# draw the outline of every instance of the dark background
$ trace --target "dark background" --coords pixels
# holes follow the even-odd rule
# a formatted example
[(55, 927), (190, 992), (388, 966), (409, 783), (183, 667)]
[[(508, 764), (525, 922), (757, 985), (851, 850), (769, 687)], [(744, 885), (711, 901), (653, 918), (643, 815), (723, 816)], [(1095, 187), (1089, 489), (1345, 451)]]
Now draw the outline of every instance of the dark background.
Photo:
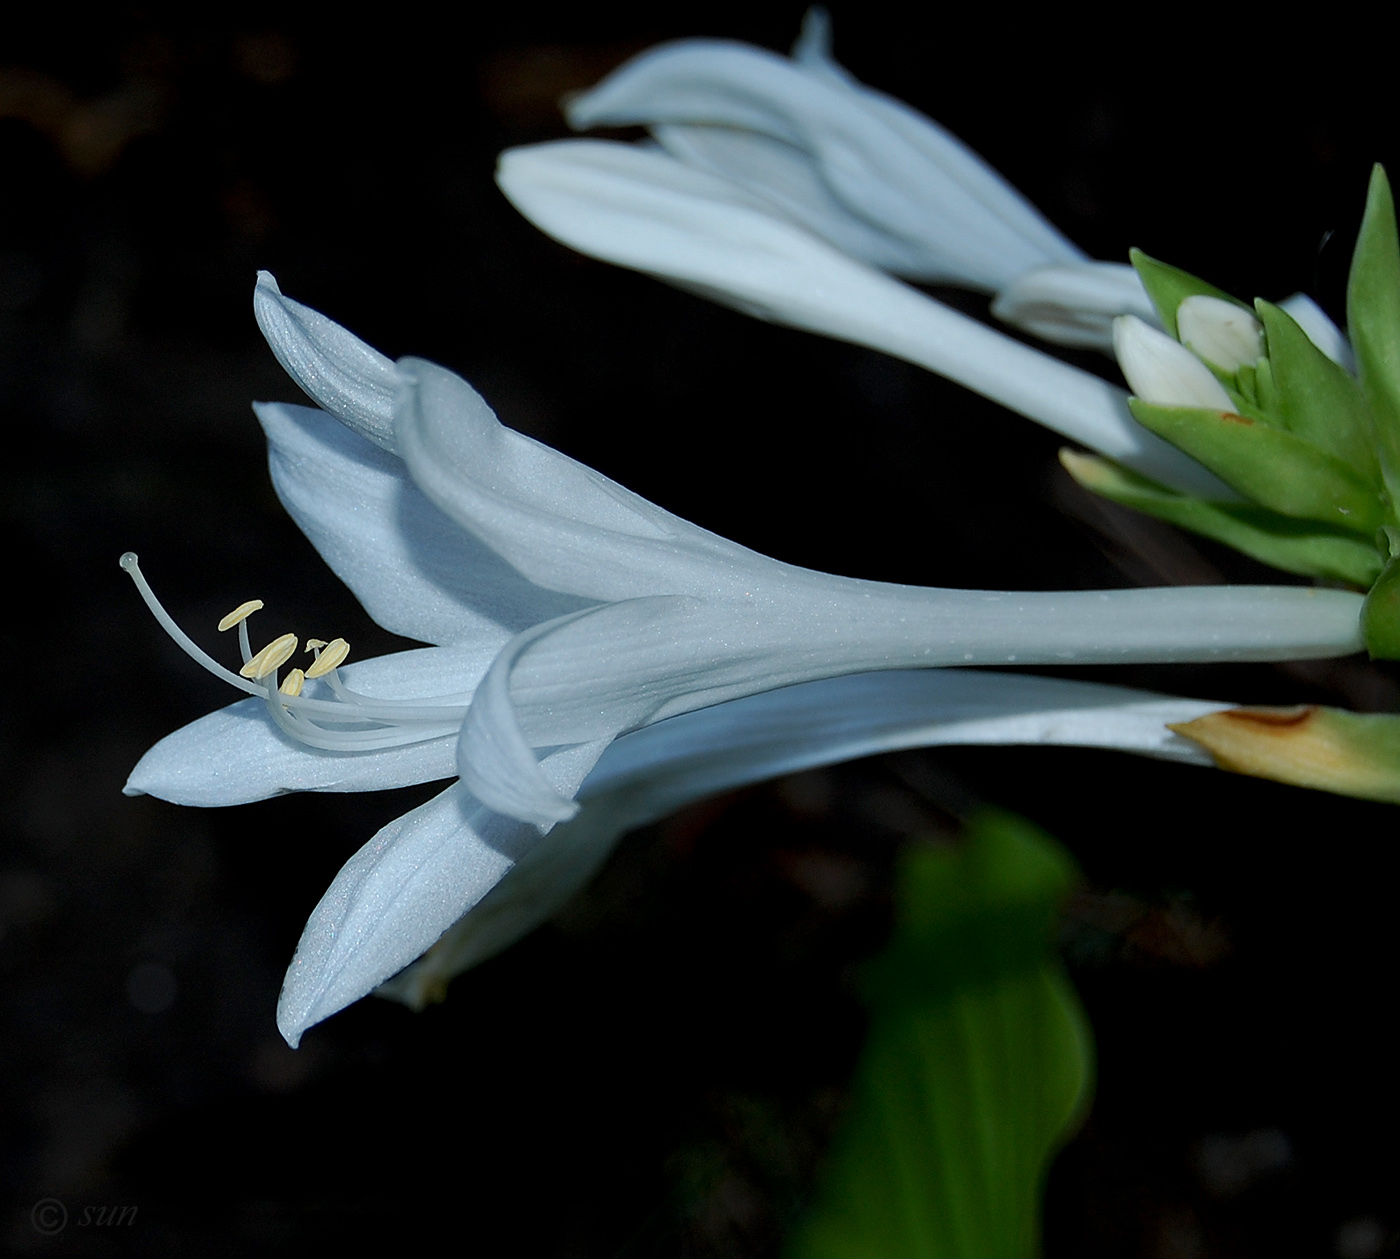
[[(1051, 1256), (1378, 1255), (1394, 1244), (1396, 1151), (1392, 809), (1104, 753), (980, 748), (878, 758), (712, 801), (630, 838), (588, 894), (558, 922), (454, 985), (448, 1002), (420, 1016), (368, 999), (286, 1049), (272, 1023), (278, 985), (305, 918), (339, 865), (380, 826), (434, 790), (287, 799), (224, 812), (183, 809), (118, 793), (145, 746), (229, 698), (164, 640), (115, 564), (128, 548), (196, 639), (245, 597), (268, 601), (264, 630), (346, 635), (364, 657), (393, 646), (318, 561), (272, 497), (250, 400), (299, 398), (257, 336), (249, 303), (256, 268), (388, 353), (433, 357), (471, 378), (508, 423), (562, 448), (679, 514), (784, 560), (863, 577), (933, 585), (1039, 589), (1276, 578), (1235, 557), (1087, 502), (1056, 471), (1054, 437), (902, 362), (754, 321), (558, 248), (515, 215), (490, 182), (497, 150), (564, 132), (553, 102), (657, 39), (710, 33), (785, 48), (801, 9), (718, 4), (682, 12), (525, 4), (464, 13), (458, 32), (403, 4), (358, 21), (282, 6), (196, 23), (158, 7), (50, 8), (0, 36), (0, 466), (10, 598), (3, 626), (0, 1118), (1, 1245), (22, 1253), (281, 1254), (349, 1241), (545, 1256), (772, 1256), (809, 1189), (861, 1040), (850, 973), (887, 932), (891, 859), (902, 841), (944, 836), (978, 799), (1021, 810), (1060, 837), (1083, 866), (1087, 889), (1067, 911), (1065, 951), (1100, 1038), (1098, 1104), (1050, 1178), (1046, 1251)], [(1370, 162), (1394, 156), (1392, 82), (1382, 46), (1321, 16), (1295, 28), (1203, 10), (1113, 27), (994, 9), (896, 19), (890, 4), (835, 6), (837, 54), (861, 78), (923, 108), (979, 149), (1095, 257), (1118, 259), (1136, 244), (1245, 296), (1312, 290), (1337, 314)], [(1091, 676), (1229, 700), (1400, 707), (1391, 678), (1358, 661), (1295, 667), (1102, 669)], [(29, 1212), (45, 1196), (68, 1206), (68, 1230), (41, 1237)]]

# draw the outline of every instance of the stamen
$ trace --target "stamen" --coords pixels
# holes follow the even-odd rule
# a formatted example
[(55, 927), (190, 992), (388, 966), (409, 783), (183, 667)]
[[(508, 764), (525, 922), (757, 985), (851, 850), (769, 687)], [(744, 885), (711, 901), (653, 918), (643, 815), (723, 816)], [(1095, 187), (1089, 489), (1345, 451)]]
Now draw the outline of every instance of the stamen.
[(263, 601), (255, 599), (245, 602), (225, 616), (218, 623), (218, 631), (223, 632), (240, 624), (252, 614), (264, 607)]
[[(334, 753), (367, 752), (452, 737), (458, 733), (472, 700), (472, 692), (409, 700), (382, 699), (349, 691), (340, 681), (335, 668), (347, 657), (349, 646), (343, 639), (307, 641), (318, 658), (310, 670), (292, 669), (279, 688), (275, 673), (297, 649), (295, 634), (283, 635), (252, 656), (247, 639), (247, 616), (263, 605), (257, 600), (247, 602), (224, 619), (223, 629), (238, 625), (241, 655), (245, 661), (241, 677), (217, 663), (184, 633), (159, 603), (140, 571), (135, 553), (123, 554), (119, 565), (128, 573), (154, 617), (182, 649), (200, 665), (239, 690), (265, 700), (270, 718), (288, 735), (306, 745)], [(306, 681), (322, 676), (331, 693), (329, 698), (313, 698), (302, 694)]]
[(306, 647), (308, 651), (315, 651), (327, 647), (327, 642), (324, 640), (313, 638), (307, 640)]
[(348, 656), (349, 646), (345, 639), (339, 637), (328, 643), (320, 643), (315, 662), (307, 669), (305, 674), (308, 679), (320, 678), (339, 666)]
[(269, 643), (244, 664), (240, 671), (242, 677), (260, 680), (273, 673), (297, 651), (298, 641), (295, 635), (288, 633)]

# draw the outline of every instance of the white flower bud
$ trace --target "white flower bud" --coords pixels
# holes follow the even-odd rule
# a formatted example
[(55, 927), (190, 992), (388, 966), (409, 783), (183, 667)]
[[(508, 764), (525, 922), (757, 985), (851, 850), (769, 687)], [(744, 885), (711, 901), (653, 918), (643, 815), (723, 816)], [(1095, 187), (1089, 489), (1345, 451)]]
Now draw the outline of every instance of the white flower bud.
[(1120, 367), (1133, 393), (1144, 401), (1161, 406), (1192, 407), (1233, 412), (1235, 405), (1223, 387), (1199, 358), (1165, 333), (1152, 328), (1136, 316), (1126, 315), (1115, 319), (1113, 330), (1114, 349)]
[(1251, 312), (1232, 302), (1205, 295), (1193, 295), (1183, 300), (1177, 309), (1177, 322), (1180, 341), (1201, 358), (1228, 372), (1237, 371), (1240, 366), (1256, 362), (1264, 354), (1263, 327)]

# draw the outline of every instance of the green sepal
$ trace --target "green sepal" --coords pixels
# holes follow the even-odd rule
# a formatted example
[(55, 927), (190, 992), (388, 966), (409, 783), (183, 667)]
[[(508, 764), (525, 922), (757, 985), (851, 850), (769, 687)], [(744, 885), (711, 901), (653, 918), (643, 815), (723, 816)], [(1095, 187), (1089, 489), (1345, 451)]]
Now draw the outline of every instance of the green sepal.
[(1373, 439), (1391, 501), (1400, 502), (1400, 252), (1392, 194), (1384, 169), (1379, 164), (1373, 168), (1363, 220), (1352, 261), (1347, 297), (1348, 331), (1356, 356), (1360, 381), (1374, 421)]
[(1159, 261), (1134, 248), (1129, 251), (1130, 260), (1155, 307), (1165, 328), (1174, 339), (1180, 340), (1176, 315), (1181, 302), (1188, 297), (1198, 295), (1215, 297), (1249, 309), (1247, 304), (1210, 284), (1180, 269)]
[[(1278, 393), (1277, 376), (1272, 363), (1267, 354), (1250, 366), (1254, 379), (1254, 391), (1256, 402), (1264, 416), (1271, 422), (1278, 409)], [(1246, 370), (1242, 365), (1240, 372)]]
[(1351, 467), (1378, 484), (1379, 471), (1371, 441), (1371, 419), (1362, 393), (1354, 377), (1320, 351), (1294, 319), (1283, 309), (1260, 298), (1254, 305), (1265, 330), (1269, 354), (1268, 361), (1274, 385), (1272, 411), (1289, 431), (1338, 457)]
[(964, 842), (955, 849), (908, 849), (900, 872), (895, 933), (889, 946), (865, 971), (862, 987), (873, 1016), (844, 1124), (836, 1136), (812, 1211), (786, 1248), (787, 1259), (1029, 1259), (1039, 1254), (1040, 1199), (1050, 1159), (1085, 1112), (1092, 1073), (1092, 1037), (1076, 995), (1049, 946), (1057, 911), (1076, 877), (1072, 862), (1045, 834), (1013, 815), (987, 812), (974, 819)]
[(1368, 652), (1373, 659), (1400, 660), (1400, 557), (1391, 558), (1370, 590), (1363, 604), (1361, 624)]
[(1285, 516), (1254, 504), (1209, 502), (1184, 495), (1098, 456), (1089, 455), (1062, 449), (1059, 460), (1076, 482), (1093, 493), (1224, 544), (1262, 562), (1293, 573), (1369, 587), (1381, 572), (1385, 559), (1375, 547), (1354, 533)]
[(1170, 728), (1204, 746), (1224, 770), (1360, 798), (1400, 804), (1400, 716), (1389, 714), (1359, 714), (1337, 709), (1310, 705), (1291, 708), (1229, 708)]
[(1161, 407), (1131, 397), (1128, 403), (1136, 420), (1198, 461), (1247, 498), (1284, 515), (1331, 524), (1369, 536), (1386, 521), (1384, 507), (1376, 488), (1341, 460), (1293, 433), (1245, 416), (1202, 408)]

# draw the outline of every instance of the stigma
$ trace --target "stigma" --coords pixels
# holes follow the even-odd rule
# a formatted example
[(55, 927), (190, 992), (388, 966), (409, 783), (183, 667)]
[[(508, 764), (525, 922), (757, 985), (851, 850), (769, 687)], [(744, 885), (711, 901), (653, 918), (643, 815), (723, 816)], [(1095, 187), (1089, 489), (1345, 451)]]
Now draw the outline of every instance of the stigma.
[[(207, 671), (238, 690), (263, 701), (273, 722), (286, 734), (301, 743), (323, 751), (345, 753), (366, 752), (456, 736), (468, 712), (470, 693), (414, 700), (387, 700), (361, 694), (346, 687), (337, 670), (349, 655), (349, 645), (342, 637), (330, 640), (308, 639), (305, 650), (314, 658), (305, 668), (293, 667), (281, 678), (280, 671), (297, 653), (301, 644), (295, 634), (283, 634), (254, 652), (248, 626), (249, 618), (264, 607), (262, 600), (245, 601), (218, 622), (220, 633), (237, 628), (241, 667), (236, 672), (220, 664), (185, 633), (157, 599), (141, 571), (136, 553), (126, 552), (119, 561), (158, 623), (183, 651)], [(316, 684), (311, 695), (305, 692), (308, 682)]]

